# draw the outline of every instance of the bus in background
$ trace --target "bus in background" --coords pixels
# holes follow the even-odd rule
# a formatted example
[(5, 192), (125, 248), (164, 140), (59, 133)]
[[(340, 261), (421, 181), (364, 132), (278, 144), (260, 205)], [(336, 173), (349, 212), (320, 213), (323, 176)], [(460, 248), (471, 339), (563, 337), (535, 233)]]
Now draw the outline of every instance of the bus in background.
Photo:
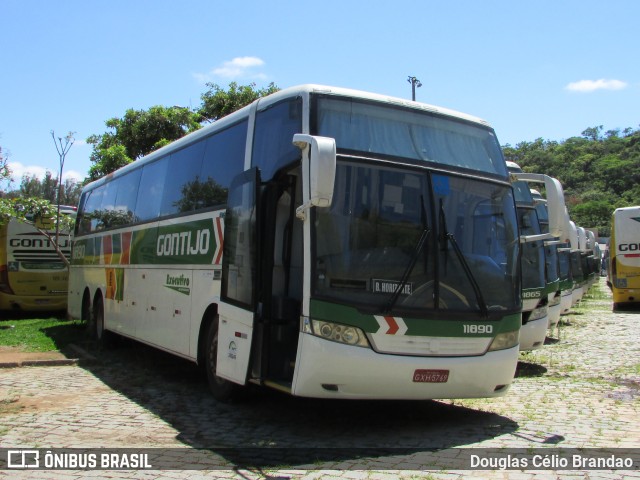
[(571, 235), (572, 229), (568, 212), (566, 208), (565, 209), (563, 220), (563, 229), (564, 235), (557, 249), (558, 253), (561, 296), (561, 315), (568, 314), (572, 305), (574, 284), (571, 255)]
[[(543, 174), (525, 173), (515, 162), (507, 162), (515, 193), (523, 251), (522, 256), (523, 294), (523, 321), (520, 348), (521, 352), (543, 347), (549, 325), (549, 316), (548, 307), (550, 292), (557, 290), (559, 282), (557, 267), (550, 272), (547, 268), (545, 242), (564, 236), (563, 226), (565, 209), (563, 189), (558, 180)], [(538, 215), (537, 206), (528, 183), (544, 183), (547, 202), (545, 233)]]
[[(561, 279), (558, 249), (559, 240), (550, 240), (544, 241), (545, 255), (545, 267), (546, 287), (548, 302), (548, 328), (551, 329), (555, 328), (561, 316), (561, 297), (562, 293), (560, 289)], [(547, 202), (538, 190), (531, 189), (531, 191), (537, 211), (542, 233), (549, 233), (549, 216), (547, 206)]]
[[(12, 219), (0, 227), (0, 311), (48, 311), (67, 310), (68, 268), (56, 251), (53, 243), (39, 228), (47, 232), (51, 237), (55, 237), (55, 224), (49, 219), (33, 219), (34, 225)], [(71, 252), (71, 240), (69, 232), (59, 232), (59, 248), (69, 261)], [(75, 207), (61, 206), (61, 214), (75, 216)]]
[(521, 324), (520, 251), (515, 201), (505, 161), (492, 127), (478, 118), (440, 108), (385, 96), (337, 88), (307, 85), (283, 90), (253, 103), (85, 187), (81, 196), (70, 273), (69, 316), (90, 320), (98, 339), (115, 332), (204, 365), (213, 397), (226, 401), (247, 383), (269, 386), (296, 396), (353, 399), (422, 399), (502, 396), (514, 378)]
[(640, 206), (634, 206), (623, 208), (618, 208), (612, 213), (611, 233), (609, 251), (609, 259), (607, 283), (612, 290), (613, 304), (614, 309), (630, 304), (637, 304), (640, 300)]
[(569, 236), (571, 248), (571, 267), (574, 286), (572, 296), (572, 307), (579, 303), (586, 291), (586, 274), (584, 266), (582, 251), (579, 238), (579, 232), (578, 228), (573, 221), (570, 221), (570, 227)]

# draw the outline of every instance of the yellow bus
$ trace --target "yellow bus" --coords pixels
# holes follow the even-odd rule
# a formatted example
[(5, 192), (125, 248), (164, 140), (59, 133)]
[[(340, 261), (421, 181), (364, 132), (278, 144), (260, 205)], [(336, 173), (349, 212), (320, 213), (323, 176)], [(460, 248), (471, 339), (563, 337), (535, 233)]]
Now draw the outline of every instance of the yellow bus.
[(640, 303), (640, 206), (633, 206), (614, 210), (612, 217), (611, 234), (609, 252), (608, 284), (612, 291), (614, 309), (623, 304)]
[[(12, 219), (0, 227), (0, 311), (48, 311), (65, 310), (67, 305), (68, 267), (59, 256), (51, 239), (36, 227), (41, 228), (53, 237), (55, 234), (53, 221), (38, 221), (34, 224), (26, 223)], [(68, 232), (62, 232), (59, 237), (59, 248), (69, 260), (71, 251), (71, 239)], [(64, 214), (75, 214), (75, 207), (63, 207), (60, 212)]]

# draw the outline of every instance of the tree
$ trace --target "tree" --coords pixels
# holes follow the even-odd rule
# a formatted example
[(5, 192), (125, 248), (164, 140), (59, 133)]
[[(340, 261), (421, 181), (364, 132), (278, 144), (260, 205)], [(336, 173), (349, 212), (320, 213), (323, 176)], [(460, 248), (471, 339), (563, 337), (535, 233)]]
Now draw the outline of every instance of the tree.
[(215, 121), (251, 103), (258, 98), (277, 92), (279, 89), (274, 83), (270, 83), (266, 88), (256, 89), (256, 84), (252, 83), (248, 85), (239, 86), (236, 82), (231, 82), (226, 91), (216, 84), (212, 83), (207, 83), (208, 91), (201, 95), (202, 105), (199, 112), (203, 119), (210, 122)]
[(147, 110), (128, 109), (123, 118), (112, 118), (104, 122), (109, 130), (101, 135), (91, 135), (86, 141), (94, 147), (89, 160), (94, 164), (89, 168), (90, 179), (94, 180), (112, 172), (117, 169), (187, 134), (200, 128), (201, 114), (184, 107), (171, 107), (155, 106)]
[[(56, 203), (58, 199), (56, 191), (59, 187), (59, 183), (58, 179), (53, 177), (51, 172), (47, 171), (42, 181), (35, 176), (26, 175), (22, 177), (21, 183), (18, 189), (7, 193), (7, 197), (14, 198), (25, 198), (32, 197), (47, 200), (52, 203)], [(78, 183), (75, 180), (67, 178), (61, 185), (60, 190), (60, 203), (64, 205), (78, 205), (80, 195), (82, 188), (82, 184)]]
[[(75, 220), (67, 215), (59, 216), (57, 214), (58, 207), (46, 199), (33, 197), (9, 196), (4, 196), (0, 198), (0, 225), (6, 224), (12, 219), (33, 225), (37, 230), (48, 238), (55, 249), (57, 254), (68, 268), (69, 262), (60, 249), (56, 238), (45, 228), (40, 223), (40, 219), (52, 219), (52, 221), (47, 223), (57, 230), (59, 229), (71, 231)], [(8, 165), (8, 160), (0, 147), (0, 181), (5, 181), (10, 179), (12, 173)]]

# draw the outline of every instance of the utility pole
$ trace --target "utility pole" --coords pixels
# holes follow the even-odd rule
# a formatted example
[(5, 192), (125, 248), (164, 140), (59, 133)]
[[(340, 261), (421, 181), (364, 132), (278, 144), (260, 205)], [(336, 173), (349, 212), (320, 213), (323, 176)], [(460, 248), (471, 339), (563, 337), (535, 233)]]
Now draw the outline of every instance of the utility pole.
[(422, 87), (422, 83), (414, 76), (409, 76), (407, 81), (412, 85), (412, 100), (415, 101), (416, 99), (416, 88)]
[(60, 167), (59, 172), (57, 198), (56, 236), (55, 241), (57, 246), (59, 243), (59, 233), (60, 211), (60, 199), (62, 187), (62, 176), (63, 168), (66, 156), (75, 141), (73, 136), (75, 132), (69, 132), (65, 138), (64, 136), (64, 146), (62, 137), (58, 137), (57, 142), (54, 131), (50, 131), (55, 146), (59, 156), (59, 163)]

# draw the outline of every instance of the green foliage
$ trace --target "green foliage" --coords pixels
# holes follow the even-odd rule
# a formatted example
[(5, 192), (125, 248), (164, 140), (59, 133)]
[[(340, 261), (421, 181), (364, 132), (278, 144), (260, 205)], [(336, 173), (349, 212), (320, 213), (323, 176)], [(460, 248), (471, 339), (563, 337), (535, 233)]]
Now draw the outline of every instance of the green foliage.
[(513, 147), (506, 145), (503, 149), (506, 159), (517, 163), (527, 172), (543, 173), (559, 179), (563, 186), (570, 214), (576, 224), (588, 228), (597, 228), (601, 236), (608, 236), (611, 213), (616, 208), (640, 204), (640, 131), (627, 128), (623, 130), (608, 130), (603, 135), (603, 126), (596, 126), (584, 130), (581, 137), (572, 137), (562, 142), (550, 141), (539, 138), (532, 142), (522, 142)]
[(94, 146), (90, 159), (93, 164), (90, 168), (90, 179), (95, 180), (187, 134), (200, 128), (201, 115), (187, 108), (177, 107), (152, 106), (149, 110), (127, 110), (123, 118), (112, 118), (106, 121), (106, 126), (111, 130), (101, 135), (91, 135), (86, 142)]
[[(57, 203), (58, 197), (58, 178), (54, 178), (51, 172), (47, 171), (42, 181), (35, 176), (24, 175), (22, 179), (21, 183), (18, 189), (7, 192), (6, 196), (9, 198), (22, 198), (33, 197), (47, 200), (52, 203)], [(62, 184), (60, 190), (60, 203), (63, 205), (77, 205), (79, 200), (80, 194), (83, 186), (72, 179), (67, 179)]]
[[(96, 147), (94, 143), (94, 150), (91, 155), (90, 159), (93, 163), (89, 169), (89, 180), (92, 181), (96, 180), (134, 161), (126, 155), (126, 148), (122, 145), (113, 145), (106, 148)], [(91, 143), (92, 136), (87, 142)]]
[(86, 141), (94, 147), (89, 160), (93, 163), (89, 170), (89, 180), (96, 180), (164, 146), (201, 127), (202, 123), (214, 121), (239, 109), (259, 98), (279, 90), (272, 82), (267, 88), (257, 89), (254, 83), (242, 86), (232, 81), (226, 91), (214, 84), (206, 84), (209, 88), (201, 97), (203, 102), (200, 108), (196, 110), (180, 107), (153, 106), (148, 110), (139, 110), (129, 109), (122, 118), (112, 118), (104, 122), (109, 130), (101, 135), (91, 135)]
[(274, 83), (270, 83), (266, 88), (260, 89), (256, 89), (256, 84), (252, 83), (248, 85), (240, 86), (234, 82), (229, 83), (228, 90), (224, 90), (216, 84), (210, 83), (206, 84), (209, 90), (200, 96), (203, 103), (199, 111), (204, 120), (213, 121), (217, 120), (251, 103), (258, 98), (277, 92), (279, 89)]

